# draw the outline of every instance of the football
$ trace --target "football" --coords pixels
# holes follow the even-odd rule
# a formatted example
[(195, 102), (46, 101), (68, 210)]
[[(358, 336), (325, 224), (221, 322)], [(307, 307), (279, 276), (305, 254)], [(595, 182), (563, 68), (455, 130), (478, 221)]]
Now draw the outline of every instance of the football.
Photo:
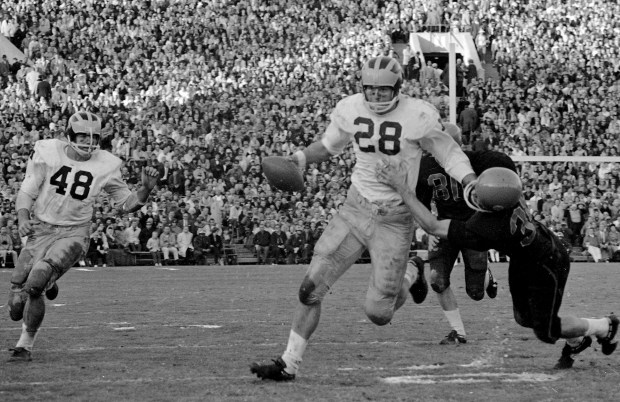
[(284, 157), (278, 156), (271, 156), (263, 158), (262, 165), (263, 172), (268, 181), (271, 186), (283, 191), (290, 192), (301, 192), (304, 188), (304, 180), (299, 168), (294, 162)]

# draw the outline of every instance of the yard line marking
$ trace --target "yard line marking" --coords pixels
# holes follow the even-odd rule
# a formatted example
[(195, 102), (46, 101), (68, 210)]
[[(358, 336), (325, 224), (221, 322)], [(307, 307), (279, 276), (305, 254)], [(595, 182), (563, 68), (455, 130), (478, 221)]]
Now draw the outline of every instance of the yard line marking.
[(115, 331), (134, 331), (137, 329), (134, 327), (117, 327), (112, 329)]
[(468, 383), (478, 383), (496, 381), (512, 383), (527, 382), (544, 382), (555, 381), (563, 377), (560, 375), (555, 375), (540, 373), (531, 373), (527, 372), (519, 373), (499, 373), (484, 372), (480, 373), (437, 374), (428, 374), (405, 376), (385, 377), (380, 380), (389, 384), (426, 384), (449, 383), (457, 384)]
[(66, 306), (66, 304), (51, 304), (51, 306), (55, 307), (59, 307)]
[(108, 323), (108, 325), (127, 325), (131, 323), (128, 322), (112, 322)]
[(176, 268), (160, 267), (155, 268), (161, 270), (177, 271), (179, 270)]
[(104, 380), (106, 379), (88, 380), (83, 379), (72, 381), (63, 379), (59, 381), (8, 382), (0, 382), (0, 386), (52, 386), (61, 384), (64, 385), (80, 385), (84, 384), (93, 385), (108, 384), (115, 385), (141, 383), (183, 382), (194, 381), (212, 381), (235, 380), (241, 379), (248, 380), (253, 379), (257, 380), (255, 376), (205, 376), (201, 377), (192, 377), (170, 378), (158, 377), (160, 378), (151, 377), (147, 378), (125, 379)]
[(363, 371), (361, 370), (378, 371), (388, 370), (392, 371), (395, 370), (399, 371), (420, 370), (433, 370), (437, 369), (446, 368), (447, 366), (443, 364), (435, 364), (431, 365), (417, 365), (405, 367), (386, 367), (388, 368), (380, 367), (365, 366), (361, 367), (349, 367), (337, 368), (337, 371)]
[(85, 268), (76, 268), (73, 270), (77, 271), (92, 272), (93, 272), (96, 271), (91, 269)]

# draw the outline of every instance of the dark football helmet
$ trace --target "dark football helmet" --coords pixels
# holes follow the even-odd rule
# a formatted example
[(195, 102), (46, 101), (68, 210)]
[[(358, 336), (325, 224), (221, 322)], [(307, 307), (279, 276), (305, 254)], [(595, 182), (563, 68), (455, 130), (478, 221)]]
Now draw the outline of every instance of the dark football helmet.
[(519, 176), (513, 171), (509, 169), (501, 167), (493, 167), (482, 172), (478, 179), (471, 182), (465, 187), (464, 194), (467, 205), (474, 210), (482, 212), (498, 212), (513, 208), (518, 203), (522, 193), (522, 185)]
[(370, 58), (362, 67), (361, 76), (361, 82), (364, 89), (367, 87), (390, 87), (393, 89), (391, 101), (385, 102), (369, 102), (365, 94), (364, 95), (366, 104), (370, 110), (378, 114), (382, 114), (387, 112), (395, 105), (398, 100), (399, 91), (403, 81), (403, 76), (402, 69), (398, 61), (393, 58), (385, 56)]

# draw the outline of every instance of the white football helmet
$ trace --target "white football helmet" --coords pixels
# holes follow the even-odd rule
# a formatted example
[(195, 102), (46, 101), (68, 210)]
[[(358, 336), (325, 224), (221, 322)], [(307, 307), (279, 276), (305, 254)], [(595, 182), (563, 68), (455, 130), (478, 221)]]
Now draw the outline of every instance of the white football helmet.
[(472, 181), (465, 187), (464, 192), (465, 201), (469, 207), (477, 211), (484, 212), (499, 212), (513, 208), (519, 201), (522, 194), (522, 185), (519, 176), (513, 171), (507, 168), (499, 167), (493, 167), (482, 172), (477, 180)]
[[(84, 157), (89, 157), (96, 150), (100, 148), (100, 145), (102, 133), (102, 121), (100, 117), (92, 113), (84, 111), (80, 111), (73, 114), (69, 119), (65, 133), (70, 146), (80, 155)], [(76, 143), (76, 137), (78, 133), (90, 135), (90, 140), (88, 144), (80, 144)]]
[(393, 89), (391, 101), (385, 102), (369, 102), (364, 92), (364, 95), (366, 104), (370, 110), (378, 114), (383, 114), (391, 110), (398, 100), (399, 93), (403, 80), (402, 68), (397, 60), (393, 58), (385, 56), (370, 58), (364, 65), (361, 72), (361, 81), (363, 89), (367, 87), (390, 87)]

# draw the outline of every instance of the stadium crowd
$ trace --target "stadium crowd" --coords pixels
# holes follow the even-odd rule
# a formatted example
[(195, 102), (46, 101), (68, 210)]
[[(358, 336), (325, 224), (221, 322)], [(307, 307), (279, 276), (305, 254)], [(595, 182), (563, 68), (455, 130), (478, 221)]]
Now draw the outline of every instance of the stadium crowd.
[[(307, 167), (305, 193), (288, 194), (272, 190), (261, 175), (260, 158), (271, 155), (289, 155), (313, 142), (325, 129), (331, 109), (344, 96), (358, 91), (358, 72), (366, 58), (382, 54), (398, 57), (392, 40), (406, 40), (410, 32), (441, 29), (442, 25), (471, 32), (483, 62), (494, 64), (500, 79), (481, 78), (471, 61), (459, 61), (458, 78), (463, 90), (458, 112), (468, 148), (495, 149), (514, 155), (582, 156), (619, 156), (620, 42), (619, 4), (599, 0), (545, 1), (470, 0), (455, 2), (436, 0), (372, 1), (335, 0), (326, 2), (237, 0), (143, 1), (75, 1), (25, 0), (0, 4), (0, 32), (27, 56), (27, 61), (0, 59), (0, 141), (2, 210), (0, 259), (22, 246), (15, 224), (14, 200), (34, 141), (62, 136), (67, 117), (80, 108), (99, 114), (106, 121), (107, 147), (126, 162), (122, 172), (129, 184), (138, 185), (141, 166), (157, 166), (162, 177), (150, 204), (137, 214), (123, 217), (102, 197), (94, 217), (89, 263), (104, 264), (110, 248), (162, 252), (166, 261), (203, 262), (205, 254), (214, 255), (214, 263), (223, 263), (223, 246), (238, 242), (256, 250), (260, 262), (306, 263), (316, 240), (345, 197), (355, 159), (350, 149), (327, 163)], [(537, 162), (519, 164), (531, 211), (561, 234), (569, 247), (583, 247), (597, 261), (609, 261), (620, 245), (620, 164), (614, 163)], [(410, 52), (402, 57), (407, 77), (402, 92), (433, 102), (445, 116), (448, 106), (443, 73)]]

